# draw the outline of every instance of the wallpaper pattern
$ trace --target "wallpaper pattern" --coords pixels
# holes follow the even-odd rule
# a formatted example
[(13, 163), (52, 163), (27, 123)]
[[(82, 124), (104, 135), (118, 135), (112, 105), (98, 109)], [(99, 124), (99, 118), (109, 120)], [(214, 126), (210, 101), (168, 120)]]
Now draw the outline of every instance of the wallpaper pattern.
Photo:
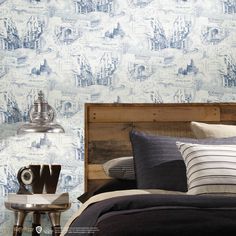
[[(71, 211), (77, 210), (76, 197), (83, 192), (83, 160), (84, 156), (83, 135), (83, 105), (87, 102), (107, 102), (128, 103), (139, 102), (153, 103), (172, 102), (178, 103), (195, 102), (232, 102), (236, 100), (236, 0), (70, 0), (0, 0), (0, 135), (1, 139), (0, 148), (0, 235), (11, 235), (8, 225), (12, 218), (12, 214), (4, 210), (4, 198), (8, 193), (17, 191), (16, 172), (22, 166), (34, 163), (61, 163), (63, 167), (58, 187), (60, 191), (70, 191), (74, 204)], [(66, 133), (62, 135), (14, 135), (19, 122), (28, 121), (28, 112), (40, 89), (45, 93), (49, 103), (56, 109), (58, 121), (64, 126)]]

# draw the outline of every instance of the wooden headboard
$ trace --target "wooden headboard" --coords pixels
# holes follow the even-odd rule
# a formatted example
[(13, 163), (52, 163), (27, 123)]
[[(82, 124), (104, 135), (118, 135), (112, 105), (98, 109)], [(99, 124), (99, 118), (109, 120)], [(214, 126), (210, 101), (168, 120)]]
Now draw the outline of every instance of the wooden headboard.
[(195, 104), (96, 104), (85, 104), (85, 191), (109, 179), (105, 174), (101, 164), (108, 160), (119, 157), (132, 155), (131, 146), (129, 139), (129, 132), (133, 129), (143, 131), (152, 134), (181, 137), (193, 137), (190, 127), (190, 121), (198, 121), (210, 123), (217, 123), (236, 124), (236, 103), (217, 103), (207, 104), (203, 103)]

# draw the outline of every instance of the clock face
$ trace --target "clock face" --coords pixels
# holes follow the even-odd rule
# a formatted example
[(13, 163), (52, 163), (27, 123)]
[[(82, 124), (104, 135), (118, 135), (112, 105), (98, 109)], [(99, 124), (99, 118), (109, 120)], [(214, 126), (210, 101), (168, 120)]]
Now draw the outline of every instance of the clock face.
[(21, 170), (20, 176), (20, 180), (24, 185), (28, 185), (32, 184), (34, 177), (33, 173), (30, 168), (25, 168)]

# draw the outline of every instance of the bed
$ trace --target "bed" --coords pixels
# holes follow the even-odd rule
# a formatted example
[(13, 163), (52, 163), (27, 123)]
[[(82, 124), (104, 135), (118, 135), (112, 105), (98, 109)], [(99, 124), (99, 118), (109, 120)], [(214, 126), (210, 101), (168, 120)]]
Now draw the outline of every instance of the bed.
[[(135, 173), (135, 179), (130, 182), (139, 182), (135, 186), (124, 188), (112, 188), (113, 191), (98, 193), (88, 199), (68, 222), (61, 234), (66, 236), (77, 235), (115, 236), (132, 235), (225, 235), (236, 232), (236, 198), (234, 194), (235, 178), (229, 187), (231, 194), (188, 194), (187, 183), (186, 171), (184, 163), (174, 156), (172, 148), (167, 148), (167, 154), (163, 152), (162, 148), (156, 149), (157, 142), (167, 142), (176, 147), (176, 141), (187, 142), (182, 144), (190, 145), (195, 140), (190, 127), (190, 121), (205, 122), (209, 124), (219, 124), (228, 125), (233, 131), (236, 118), (236, 104), (232, 103), (199, 104), (85, 104), (85, 191), (88, 193), (111, 182), (112, 178), (105, 173), (103, 163), (124, 156), (135, 156), (134, 164), (139, 173)], [(203, 148), (206, 144), (210, 147), (219, 148), (223, 143), (228, 149), (230, 145), (236, 144), (236, 137), (224, 138), (218, 139), (203, 139), (198, 141), (190, 148)], [(155, 168), (145, 170), (146, 166), (140, 166), (140, 160), (135, 157), (144, 154), (153, 158), (157, 153), (165, 156), (156, 166), (155, 159), (150, 159)], [(165, 163), (165, 158), (171, 158), (171, 165)], [(163, 174), (156, 178), (157, 171)], [(179, 166), (175, 173), (173, 166)], [(162, 182), (155, 181), (160, 177)], [(144, 145), (148, 139), (148, 146)], [(127, 180), (122, 180), (124, 184)], [(180, 171), (183, 176), (180, 177)]]

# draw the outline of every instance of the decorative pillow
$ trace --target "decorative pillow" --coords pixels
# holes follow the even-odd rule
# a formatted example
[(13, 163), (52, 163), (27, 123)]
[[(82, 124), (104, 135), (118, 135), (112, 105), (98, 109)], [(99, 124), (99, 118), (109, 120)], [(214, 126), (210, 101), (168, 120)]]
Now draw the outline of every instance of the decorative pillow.
[(184, 143), (176, 142), (177, 145), (184, 159), (187, 171), (188, 187), (188, 193), (197, 195), (204, 194), (236, 194), (236, 145), (203, 145), (188, 143)]
[(109, 176), (113, 178), (122, 179), (134, 180), (135, 178), (134, 165), (133, 158), (132, 156), (130, 157), (122, 157), (113, 159), (108, 161), (103, 164), (103, 168), (107, 176)]
[(187, 187), (186, 168), (182, 157), (176, 145), (176, 141), (193, 143), (212, 144), (236, 144), (236, 137), (227, 138), (219, 139), (208, 139), (200, 140), (188, 138), (184, 138), (168, 137), (147, 135), (147, 134), (135, 131), (131, 131), (130, 136), (133, 152), (137, 182), (137, 187), (143, 189), (161, 189), (175, 191), (187, 192)]
[(193, 132), (196, 138), (202, 139), (203, 138), (223, 138), (236, 136), (236, 126), (232, 125), (211, 124), (209, 124), (197, 122), (191, 122), (191, 129)]
[(86, 192), (77, 198), (80, 202), (84, 203), (86, 201), (91, 197), (97, 194), (106, 192), (122, 190), (137, 189), (136, 180), (127, 180), (113, 179), (106, 182), (106, 183), (96, 187), (87, 192)]

